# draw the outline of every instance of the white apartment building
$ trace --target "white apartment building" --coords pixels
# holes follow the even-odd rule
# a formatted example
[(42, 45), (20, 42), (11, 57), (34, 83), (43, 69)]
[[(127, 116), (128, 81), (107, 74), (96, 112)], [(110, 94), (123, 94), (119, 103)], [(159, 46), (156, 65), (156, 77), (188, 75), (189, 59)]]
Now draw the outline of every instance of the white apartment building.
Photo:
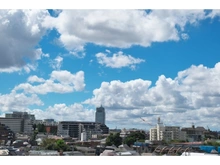
[(183, 132), (181, 131), (179, 126), (165, 126), (160, 120), (160, 118), (158, 118), (158, 122), (155, 128), (151, 128), (150, 131), (150, 141), (157, 141), (155, 140), (159, 141), (166, 140), (164, 141), (177, 140), (186, 140), (186, 132)]
[(157, 128), (151, 128), (150, 131), (150, 140), (152, 141), (156, 141), (157, 139)]

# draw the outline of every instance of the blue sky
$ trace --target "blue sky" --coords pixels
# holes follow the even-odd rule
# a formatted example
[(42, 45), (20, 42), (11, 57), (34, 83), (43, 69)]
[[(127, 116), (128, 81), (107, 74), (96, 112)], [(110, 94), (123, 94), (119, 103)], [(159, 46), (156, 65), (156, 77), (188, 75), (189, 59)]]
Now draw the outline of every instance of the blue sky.
[(139, 118), (144, 118), (148, 123), (155, 124), (158, 117), (160, 116), (165, 125), (174, 125), (189, 127), (193, 122), (197, 126), (209, 127), (214, 130), (219, 130), (220, 92), (220, 46), (220, 10), (161, 10), (157, 9), (148, 11), (144, 10), (13, 10), (0, 10), (0, 78), (1, 82), (0, 91), (0, 115), (2, 116), (13, 111), (26, 111), (35, 115), (37, 119), (53, 118), (57, 121), (70, 120), (95, 121), (95, 107), (102, 105), (106, 108), (106, 124), (111, 128), (137, 128), (148, 129), (151, 127)]

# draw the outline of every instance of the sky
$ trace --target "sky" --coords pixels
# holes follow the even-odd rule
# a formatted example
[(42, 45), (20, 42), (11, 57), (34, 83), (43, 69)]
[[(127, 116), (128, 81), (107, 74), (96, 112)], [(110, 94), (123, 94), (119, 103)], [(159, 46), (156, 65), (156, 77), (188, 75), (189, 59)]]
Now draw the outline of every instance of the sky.
[(185, 9), (171, 9), (167, 10), (157, 9), (110, 9), (104, 10), (98, 9), (88, 10), (74, 9), (66, 10), (29, 9), (12, 10), (0, 9), (0, 116), (4, 117), (6, 113), (17, 111), (27, 112), (35, 115), (35, 119), (46, 119), (51, 118), (57, 121), (95, 121), (95, 109), (102, 105), (106, 112), (106, 125), (111, 128), (138, 128), (147, 130), (156, 125), (159, 116), (164, 124), (170, 126), (191, 127), (191, 125), (208, 127), (212, 130), (219, 130), (220, 102), (220, 10)]

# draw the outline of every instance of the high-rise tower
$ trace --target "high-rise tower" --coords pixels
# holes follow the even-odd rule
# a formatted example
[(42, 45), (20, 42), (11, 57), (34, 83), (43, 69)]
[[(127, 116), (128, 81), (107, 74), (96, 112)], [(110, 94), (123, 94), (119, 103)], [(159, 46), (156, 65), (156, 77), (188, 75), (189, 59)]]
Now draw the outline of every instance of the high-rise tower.
[(105, 124), (105, 109), (106, 108), (102, 107), (102, 104), (101, 106), (96, 108), (95, 118), (95, 122), (98, 123)]

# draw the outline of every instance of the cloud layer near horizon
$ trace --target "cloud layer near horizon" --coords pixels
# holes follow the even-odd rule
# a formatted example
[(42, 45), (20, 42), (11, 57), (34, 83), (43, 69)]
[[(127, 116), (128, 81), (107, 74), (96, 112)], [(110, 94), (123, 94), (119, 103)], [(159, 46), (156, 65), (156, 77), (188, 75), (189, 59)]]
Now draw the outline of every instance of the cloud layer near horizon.
[[(122, 82), (118, 80), (114, 80), (109, 82), (102, 82), (99, 88), (93, 90), (93, 97), (88, 99), (81, 103), (76, 103), (71, 105), (61, 104), (55, 104), (45, 109), (45, 111), (38, 109), (29, 110), (28, 105), (35, 104), (39, 106), (44, 104), (35, 94), (32, 94), (30, 98), (26, 96), (30, 93), (45, 94), (44, 93), (31, 90), (38, 86), (33, 86), (27, 90), (27, 88), (22, 88), (25, 92), (19, 94), (15, 92), (23, 86), (23, 83), (14, 88), (12, 94), (1, 95), (1, 99), (0, 108), (5, 112), (9, 112), (13, 110), (25, 110), (34, 113), (39, 117), (44, 118), (49, 118), (52, 113), (55, 120), (81, 120), (94, 121), (94, 110), (86, 108), (85, 104), (99, 106), (102, 104), (106, 109), (107, 122), (112, 122), (119, 123), (124, 121), (133, 123), (140, 124), (140, 117), (150, 117), (149, 122), (153, 124), (158, 116), (162, 116), (165, 120), (171, 124), (181, 124), (188, 120), (188, 126), (191, 122), (198, 123), (205, 123), (211, 120), (216, 124), (218, 122), (220, 107), (220, 86), (219, 82), (220, 68), (220, 63), (216, 63), (215, 67), (211, 68), (202, 65), (196, 66), (193, 65), (188, 69), (178, 72), (178, 76), (173, 79), (165, 77), (165, 75), (159, 76), (155, 85), (148, 80), (138, 79)], [(60, 71), (55, 74), (51, 73), (51, 78), (56, 77), (61, 83), (65, 81), (67, 86), (69, 82), (66, 78), (71, 79), (71, 76), (66, 76), (66, 72)], [(46, 80), (34, 76), (30, 76), (27, 80), (32, 83), (41, 83), (46, 84)], [(83, 89), (82, 85), (76, 89)], [(12, 98), (20, 98), (17, 101)], [(13, 103), (9, 100), (14, 100)], [(178, 114), (178, 121), (176, 117)], [(53, 89), (52, 91), (57, 91)]]

